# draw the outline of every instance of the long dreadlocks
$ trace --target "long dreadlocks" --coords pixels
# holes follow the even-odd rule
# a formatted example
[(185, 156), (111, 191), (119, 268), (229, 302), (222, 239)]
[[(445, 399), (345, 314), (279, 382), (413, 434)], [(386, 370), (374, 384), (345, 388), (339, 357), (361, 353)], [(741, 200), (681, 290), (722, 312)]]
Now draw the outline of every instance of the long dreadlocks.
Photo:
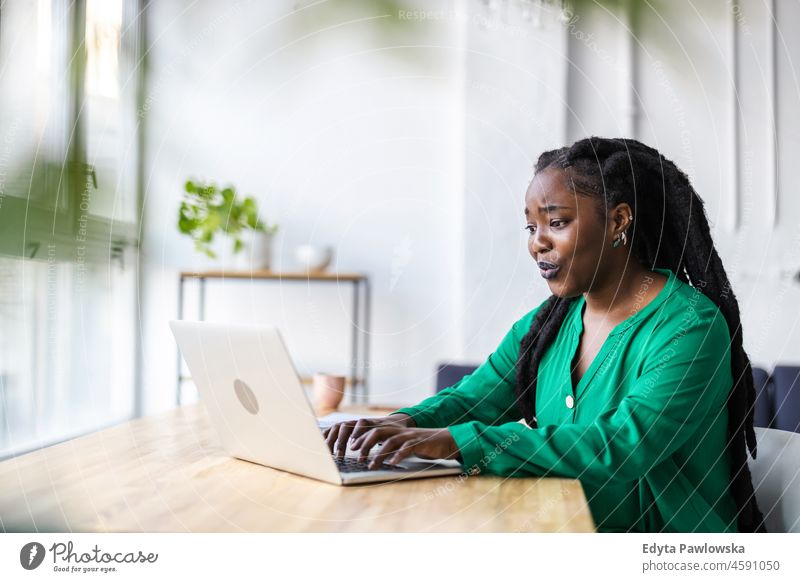
[[(657, 151), (634, 139), (607, 139), (593, 136), (576, 142), (570, 146), (543, 152), (536, 163), (535, 174), (552, 167), (565, 172), (566, 184), (577, 194), (596, 197), (600, 214), (624, 202), (631, 206), (634, 218), (630, 248), (634, 258), (648, 268), (668, 268), (683, 281), (699, 289), (717, 305), (726, 321), (731, 335), (731, 362), (734, 384), (727, 400), (728, 418), (728, 441), (726, 453), (731, 461), (730, 491), (738, 509), (738, 527), (741, 532), (765, 531), (762, 515), (757, 505), (747, 460), (747, 451), (756, 459), (756, 445), (753, 421), (755, 394), (751, 363), (743, 348), (739, 306), (712, 239), (703, 203), (684, 172)], [(528, 425), (535, 426), (535, 399), (538, 369), (543, 354), (556, 336), (574, 298), (562, 298), (552, 294), (543, 305), (520, 344), (520, 354), (516, 366), (516, 392), (518, 405)]]

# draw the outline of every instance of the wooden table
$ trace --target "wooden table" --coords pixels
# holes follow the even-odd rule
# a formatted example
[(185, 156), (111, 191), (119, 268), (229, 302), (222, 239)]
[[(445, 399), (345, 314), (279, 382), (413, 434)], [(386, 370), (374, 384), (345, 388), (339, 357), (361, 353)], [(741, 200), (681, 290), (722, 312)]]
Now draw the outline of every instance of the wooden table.
[[(594, 526), (581, 485), (577, 480), (550, 478), (509, 479), (490, 476), (452, 476), (346, 487), (341, 487), (230, 458), (224, 453), (202, 405), (192, 405), (159, 415), (139, 419), (11, 459), (0, 463), (0, 525), (3, 531), (74, 532), (565, 532), (594, 532)], [(387, 410), (350, 406), (346, 411), (382, 415)]]

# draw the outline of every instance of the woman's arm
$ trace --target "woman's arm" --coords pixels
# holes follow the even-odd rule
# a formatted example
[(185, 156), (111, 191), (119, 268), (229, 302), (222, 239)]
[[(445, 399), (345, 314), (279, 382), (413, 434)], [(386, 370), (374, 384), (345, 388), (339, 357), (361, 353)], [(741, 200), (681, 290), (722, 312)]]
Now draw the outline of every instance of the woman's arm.
[(508, 476), (557, 475), (603, 484), (635, 481), (677, 450), (705, 423), (726, 412), (726, 402), (732, 383), (730, 356), (730, 338), (725, 319), (719, 314), (714, 318), (690, 322), (678, 331), (668, 332), (653, 336), (653, 344), (646, 357), (642, 374), (620, 404), (587, 425), (563, 424), (531, 429), (516, 422), (492, 427), (476, 420), (448, 428), (462, 454), (464, 464), (471, 474), (484, 473)]
[(522, 417), (515, 403), (516, 397), (514, 392), (515, 378), (515, 367), (521, 339), (528, 331), (539, 306), (514, 324), (496, 349), (479, 368), (455, 384), (424, 400), (415, 406), (398, 409), (391, 414), (403, 413), (409, 415), (419, 428), (429, 428), (444, 427), (470, 421), (478, 421), (486, 425), (493, 425), (516, 421)]

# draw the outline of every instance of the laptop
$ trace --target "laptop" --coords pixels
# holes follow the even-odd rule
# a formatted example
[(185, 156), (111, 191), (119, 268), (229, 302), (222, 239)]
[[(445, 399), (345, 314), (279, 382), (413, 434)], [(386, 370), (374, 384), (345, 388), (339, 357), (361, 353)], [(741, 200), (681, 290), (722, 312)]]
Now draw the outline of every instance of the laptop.
[(386, 463), (374, 470), (366, 467), (372, 456), (380, 450), (380, 445), (373, 447), (366, 462), (358, 463), (358, 452), (348, 448), (343, 459), (338, 459), (331, 452), (322, 433), (323, 427), (331, 423), (319, 423), (278, 330), (273, 326), (180, 321), (169, 321), (170, 326), (203, 403), (226, 451), (233, 457), (337, 485), (349, 485), (461, 474), (465, 472), (458, 461), (441, 459), (431, 460), (412, 455), (393, 466)]

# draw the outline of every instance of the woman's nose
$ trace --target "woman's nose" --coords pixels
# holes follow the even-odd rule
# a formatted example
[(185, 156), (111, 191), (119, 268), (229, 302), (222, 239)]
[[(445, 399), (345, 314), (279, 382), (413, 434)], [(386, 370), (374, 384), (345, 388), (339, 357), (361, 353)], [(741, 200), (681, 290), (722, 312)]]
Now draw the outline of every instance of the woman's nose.
[(529, 237), (529, 250), (533, 258), (550, 250), (552, 246), (548, 238), (537, 232)]

